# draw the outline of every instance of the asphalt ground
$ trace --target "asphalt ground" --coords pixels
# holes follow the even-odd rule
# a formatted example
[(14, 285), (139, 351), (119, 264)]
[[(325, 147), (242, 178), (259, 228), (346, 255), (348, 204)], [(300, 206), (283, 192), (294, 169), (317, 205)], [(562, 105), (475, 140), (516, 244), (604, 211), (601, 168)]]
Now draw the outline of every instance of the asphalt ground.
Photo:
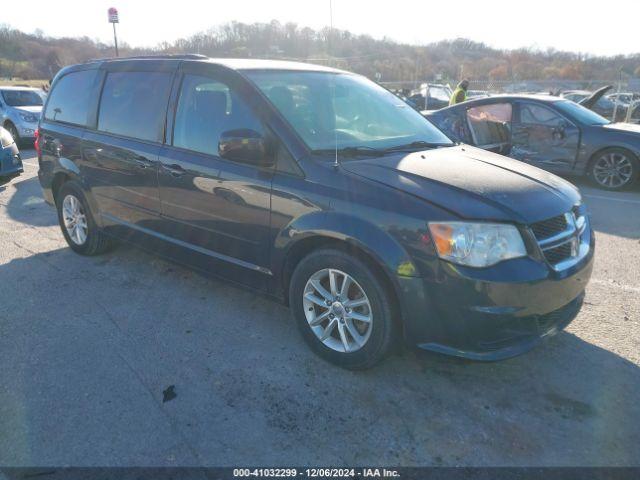
[(104, 256), (88, 258), (74, 254), (63, 241), (54, 209), (44, 203), (37, 177), (37, 162), (32, 151), (24, 151), (25, 174), (0, 186), (0, 466), (191, 466), (380, 465), (497, 466), (640, 465), (640, 186), (625, 193), (604, 192), (579, 181), (597, 233), (596, 263), (584, 306), (577, 319), (566, 329), (528, 354), (498, 363), (473, 363), (407, 348), (370, 371), (350, 372), (332, 366), (313, 356), (299, 336), (287, 308), (256, 295), (207, 278), (124, 245)]

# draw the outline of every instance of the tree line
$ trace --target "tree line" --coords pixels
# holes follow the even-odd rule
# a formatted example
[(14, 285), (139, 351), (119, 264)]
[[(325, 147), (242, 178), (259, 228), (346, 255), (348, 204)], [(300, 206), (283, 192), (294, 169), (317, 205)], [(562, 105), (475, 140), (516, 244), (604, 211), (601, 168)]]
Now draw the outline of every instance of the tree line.
[[(291, 23), (283, 24), (273, 20), (269, 23), (252, 23), (231, 22), (172, 42), (163, 42), (152, 48), (134, 48), (124, 43), (120, 47), (120, 56), (168, 53), (198, 53), (214, 57), (270, 58), (298, 60), (344, 68), (383, 81), (422, 81), (436, 79), (452, 81), (464, 76), (479, 80), (509, 81), (526, 80), (596, 80), (610, 81), (619, 77), (640, 77), (640, 54), (611, 56), (605, 57), (565, 51), (527, 49), (507, 50), (495, 49), (485, 44), (466, 39), (445, 40), (422, 46), (399, 43), (386, 38), (376, 39), (367, 35), (356, 35), (344, 30), (324, 28), (317, 30)], [(61, 67), (93, 59), (113, 57), (114, 47), (87, 37), (77, 38), (55, 38), (47, 36), (41, 31), (27, 33), (14, 29), (7, 25), (0, 25), (0, 77), (31, 79), (50, 79)]]

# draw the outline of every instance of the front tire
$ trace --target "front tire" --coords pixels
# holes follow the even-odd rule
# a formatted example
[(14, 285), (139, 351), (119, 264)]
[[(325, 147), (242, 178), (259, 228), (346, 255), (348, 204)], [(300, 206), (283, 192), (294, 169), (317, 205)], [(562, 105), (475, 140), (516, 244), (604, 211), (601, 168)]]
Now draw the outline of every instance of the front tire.
[(12, 137), (16, 145), (20, 146), (21, 140), (17, 128), (11, 123), (7, 123), (5, 127), (6, 129)]
[(96, 224), (81, 186), (76, 181), (70, 181), (62, 185), (56, 197), (56, 205), (60, 227), (67, 243), (72, 250), (82, 255), (91, 256), (103, 253), (110, 249), (112, 242), (110, 238), (104, 235)]
[(590, 165), (589, 174), (594, 183), (599, 187), (608, 190), (621, 190), (633, 184), (638, 177), (639, 167), (637, 158), (629, 151), (619, 148), (609, 148), (597, 153)]
[(376, 273), (364, 262), (339, 250), (323, 249), (312, 253), (299, 262), (292, 275), (289, 288), (289, 300), (294, 318), (304, 339), (314, 352), (329, 362), (348, 369), (363, 369), (370, 368), (385, 357), (391, 350), (395, 336), (392, 301), (387, 290)]

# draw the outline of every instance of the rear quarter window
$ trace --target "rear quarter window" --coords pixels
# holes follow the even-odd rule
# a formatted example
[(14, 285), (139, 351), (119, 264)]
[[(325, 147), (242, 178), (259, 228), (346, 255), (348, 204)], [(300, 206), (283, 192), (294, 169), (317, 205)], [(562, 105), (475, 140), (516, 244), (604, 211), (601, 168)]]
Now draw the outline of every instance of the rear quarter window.
[(168, 73), (158, 72), (112, 72), (107, 75), (103, 89), (99, 109), (98, 130), (106, 132), (147, 141), (158, 142), (162, 141), (162, 135), (172, 75)]
[(97, 70), (87, 70), (67, 74), (58, 80), (49, 96), (49, 100), (47, 104), (44, 116), (45, 120), (57, 121), (82, 126), (87, 125), (89, 107), (95, 79), (98, 72)]

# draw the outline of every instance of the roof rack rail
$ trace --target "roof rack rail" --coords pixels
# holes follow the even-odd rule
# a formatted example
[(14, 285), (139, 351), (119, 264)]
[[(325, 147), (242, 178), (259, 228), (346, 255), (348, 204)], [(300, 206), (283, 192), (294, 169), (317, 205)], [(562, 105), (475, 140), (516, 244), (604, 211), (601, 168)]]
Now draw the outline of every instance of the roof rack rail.
[(209, 57), (201, 54), (151, 54), (149, 55), (143, 55), (123, 57), (113, 57), (94, 59), (88, 60), (87, 62), (101, 61), (120, 60), (126, 60), (149, 59), (205, 59)]

